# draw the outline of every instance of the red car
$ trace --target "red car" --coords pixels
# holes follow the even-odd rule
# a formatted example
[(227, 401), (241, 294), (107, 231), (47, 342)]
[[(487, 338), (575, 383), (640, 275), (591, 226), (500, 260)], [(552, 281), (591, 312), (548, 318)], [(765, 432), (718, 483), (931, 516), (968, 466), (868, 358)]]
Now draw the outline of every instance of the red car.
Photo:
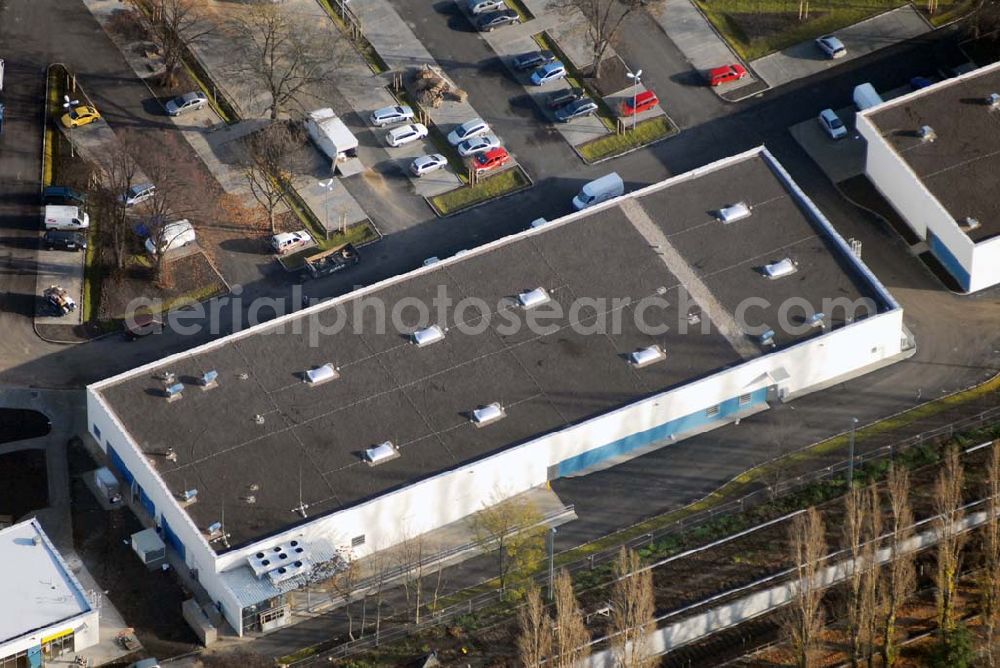
[(502, 147), (497, 147), (486, 152), (475, 155), (473, 163), (476, 173), (480, 173), (493, 170), (498, 168), (505, 164), (510, 158), (508, 151)]
[(637, 94), (635, 97), (629, 97), (624, 100), (621, 105), (621, 116), (630, 116), (648, 111), (657, 105), (659, 101), (654, 91), (650, 90), (646, 90)]
[(722, 84), (740, 80), (747, 75), (746, 69), (740, 64), (731, 64), (710, 70), (709, 75), (709, 84), (714, 87)]

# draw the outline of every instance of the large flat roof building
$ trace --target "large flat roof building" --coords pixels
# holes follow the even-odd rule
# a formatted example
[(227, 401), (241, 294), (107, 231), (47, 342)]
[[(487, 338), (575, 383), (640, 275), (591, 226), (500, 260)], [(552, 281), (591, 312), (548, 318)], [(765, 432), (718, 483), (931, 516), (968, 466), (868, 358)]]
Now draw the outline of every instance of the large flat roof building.
[[(309, 570), (339, 554), (357, 557), (463, 518), (488, 504), (656, 443), (665, 443), (766, 408), (769, 401), (786, 399), (899, 358), (906, 346), (900, 308), (768, 152), (756, 149), (469, 252), (92, 385), (88, 391), (91, 432), (168, 540), (193, 569), (239, 632), (254, 627)], [(282, 554), (295, 567), (274, 576)]]
[(866, 172), (871, 180), (963, 289), (972, 292), (1000, 283), (1000, 205), (992, 189), (1000, 161), (1000, 62), (916, 91), (857, 114), (857, 129), (867, 142)]
[(99, 622), (97, 609), (36, 520), (30, 519), (0, 530), (0, 668), (35, 668), (62, 654), (76, 652), (99, 642)]

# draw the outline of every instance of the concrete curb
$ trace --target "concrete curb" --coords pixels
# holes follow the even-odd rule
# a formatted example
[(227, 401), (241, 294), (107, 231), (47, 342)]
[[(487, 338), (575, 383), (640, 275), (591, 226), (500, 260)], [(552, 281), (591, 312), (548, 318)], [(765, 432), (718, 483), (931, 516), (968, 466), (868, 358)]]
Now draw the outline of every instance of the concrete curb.
[(593, 161), (588, 161), (577, 149), (577, 147), (573, 147), (574, 151), (586, 165), (598, 165), (656, 145), (673, 138), (680, 134), (681, 130), (677, 124), (665, 112), (664, 114), (670, 124), (674, 129), (665, 135), (654, 140), (631, 148), (623, 152), (604, 157)]
[[(476, 202), (446, 214), (442, 214), (434, 205), (429, 197), (423, 196), (424, 200), (435, 214), (440, 218), (449, 218), (486, 204), (503, 199), (512, 195), (522, 192), (531, 188), (535, 185), (533, 180), (525, 169), (518, 163), (513, 169), (518, 169), (527, 180), (528, 184), (510, 191), (505, 192), (490, 198)], [(443, 193), (432, 197), (438, 197), (448, 193)], [(460, 187), (468, 187), (464, 185)]]

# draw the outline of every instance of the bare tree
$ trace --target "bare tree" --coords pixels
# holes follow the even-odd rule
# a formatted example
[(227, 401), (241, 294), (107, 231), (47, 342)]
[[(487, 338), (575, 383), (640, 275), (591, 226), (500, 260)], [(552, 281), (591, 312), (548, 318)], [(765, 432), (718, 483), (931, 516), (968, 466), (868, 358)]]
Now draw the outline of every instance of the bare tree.
[(611, 649), (617, 665), (623, 668), (650, 668), (657, 663), (650, 647), (649, 637), (655, 628), (655, 605), (651, 570), (643, 568), (637, 553), (622, 547), (613, 565), (614, 582), (611, 595)]
[(997, 665), (997, 627), (1000, 620), (1000, 517), (1000, 440), (999, 440), (992, 443), (987, 469), (986, 494), (986, 509), (987, 515), (982, 534), (982, 570), (980, 576), (979, 590), (985, 648), (988, 663), (991, 668)]
[(846, 608), (846, 628), (849, 641), (848, 646), (848, 654), (851, 665), (855, 667), (859, 665), (863, 657), (863, 650), (866, 640), (865, 635), (866, 627), (863, 612), (863, 603), (864, 567), (862, 554), (864, 547), (865, 529), (867, 510), (865, 493), (858, 487), (852, 486), (844, 497), (845, 509), (842, 542), (843, 551), (848, 555), (851, 568), (847, 581)]
[(534, 668), (540, 665), (552, 655), (553, 643), (553, 622), (546, 610), (538, 587), (533, 582), (526, 591), (525, 602), (519, 611), (518, 618), (520, 632), (517, 641), (519, 659), (525, 668)]
[(903, 603), (912, 592), (916, 581), (912, 552), (904, 547), (913, 534), (913, 518), (909, 500), (910, 484), (908, 470), (893, 465), (888, 472), (887, 486), (889, 506), (888, 546), (889, 556), (886, 566), (885, 581), (880, 593), (879, 610), (881, 618), (882, 652), (883, 666), (894, 666), (898, 653), (897, 629), (896, 625), (898, 613)]
[(557, 668), (577, 668), (590, 654), (590, 635), (586, 628), (584, 617), (574, 592), (571, 577), (566, 570), (562, 568), (556, 577), (554, 585), (554, 594), (556, 614), (553, 649), (554, 655), (550, 663)]
[(536, 507), (527, 499), (515, 497), (485, 507), (471, 517), (472, 528), (482, 550), (487, 553), (495, 552), (498, 566), (499, 589), (502, 596), (506, 596), (511, 585), (526, 579), (531, 567), (538, 563), (544, 555), (544, 527), (541, 523), (542, 518)]
[(164, 67), (161, 82), (165, 87), (173, 87), (176, 83), (176, 74), (182, 62), (187, 43), (192, 42), (210, 33), (213, 28), (212, 24), (201, 19), (200, 11), (205, 5), (204, 0), (128, 0), (139, 10), (146, 22), (150, 39), (154, 42), (160, 51)]
[(803, 21), (808, 19), (810, 10), (809, 0), (799, 0), (798, 9), (798, 17), (799, 21)]
[(559, 0), (557, 5), (568, 11), (579, 10), (587, 20), (587, 37), (593, 53), (592, 75), (595, 79), (600, 77), (603, 62), (608, 48), (616, 42), (626, 18), (645, 4), (645, 0)]
[(329, 582), (335, 593), (344, 600), (344, 612), (348, 622), (348, 636), (350, 640), (354, 640), (354, 618), (352, 606), (357, 586), (360, 579), (360, 571), (357, 561), (350, 557), (346, 562), (345, 567), (335, 573)]
[(955, 603), (964, 537), (958, 526), (964, 515), (962, 508), (962, 493), (964, 482), (964, 472), (957, 447), (950, 447), (944, 456), (944, 464), (935, 482), (933, 504), (936, 515), (934, 525), (937, 535), (935, 584), (937, 589), (936, 598), (939, 628), (946, 634), (955, 629)]
[(413, 610), (415, 624), (420, 622), (427, 554), (427, 547), (423, 535), (410, 536), (404, 532), (403, 540), (398, 543), (393, 551), (396, 565), (401, 571), (403, 587), (408, 606)]
[(275, 120), (292, 105), (302, 106), (306, 98), (315, 98), (314, 87), (331, 82), (331, 73), (346, 52), (340, 31), (322, 32), (305, 17), (300, 18), (281, 5), (272, 3), (256, 3), (246, 7), (229, 23), (229, 31), (242, 52), (233, 65), (237, 72), (249, 78), (269, 95), (268, 117)]
[(794, 517), (790, 528), (789, 539), (795, 571), (794, 583), (795, 595), (784, 615), (782, 625), (788, 637), (795, 656), (795, 664), (800, 668), (808, 668), (818, 647), (820, 633), (824, 620), (822, 605), (822, 584), (819, 580), (827, 552), (824, 523), (817, 510), (811, 507), (804, 512)]
[(96, 204), (102, 213), (98, 228), (102, 245), (109, 250), (113, 267), (119, 271), (124, 269), (128, 255), (128, 243), (134, 235), (123, 196), (137, 181), (140, 171), (139, 165), (135, 157), (136, 147), (128, 130), (118, 132), (117, 141), (102, 163), (98, 187), (94, 189), (93, 195)]
[(254, 199), (266, 213), (268, 225), (272, 234), (277, 233), (276, 217), (286, 194), (285, 186), (290, 176), (292, 165), (292, 156), (297, 144), (296, 139), (285, 123), (274, 123), (261, 130), (246, 137), (243, 143), (243, 172), (248, 186)]
[(859, 621), (863, 629), (862, 656), (867, 656), (869, 667), (873, 666), (875, 655), (875, 644), (879, 629), (878, 605), (880, 590), (882, 584), (881, 569), (878, 562), (879, 550), (879, 543), (883, 530), (883, 517), (880, 496), (877, 486), (872, 485), (867, 488), (865, 495), (865, 531), (863, 537), (864, 543), (861, 552), (863, 567), (861, 593), (859, 612)]

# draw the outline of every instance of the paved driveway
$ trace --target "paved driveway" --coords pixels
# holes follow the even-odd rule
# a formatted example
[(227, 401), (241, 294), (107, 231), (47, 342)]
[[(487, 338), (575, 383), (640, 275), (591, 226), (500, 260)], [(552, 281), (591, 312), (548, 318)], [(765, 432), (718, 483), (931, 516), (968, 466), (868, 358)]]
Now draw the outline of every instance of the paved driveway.
[(773, 88), (797, 79), (810, 76), (841, 64), (845, 61), (863, 56), (890, 45), (907, 40), (930, 31), (931, 27), (913, 6), (908, 5), (853, 25), (835, 32), (847, 49), (847, 56), (836, 60), (828, 59), (816, 46), (812, 40), (800, 43), (786, 49), (751, 62), (751, 66), (763, 80)]

